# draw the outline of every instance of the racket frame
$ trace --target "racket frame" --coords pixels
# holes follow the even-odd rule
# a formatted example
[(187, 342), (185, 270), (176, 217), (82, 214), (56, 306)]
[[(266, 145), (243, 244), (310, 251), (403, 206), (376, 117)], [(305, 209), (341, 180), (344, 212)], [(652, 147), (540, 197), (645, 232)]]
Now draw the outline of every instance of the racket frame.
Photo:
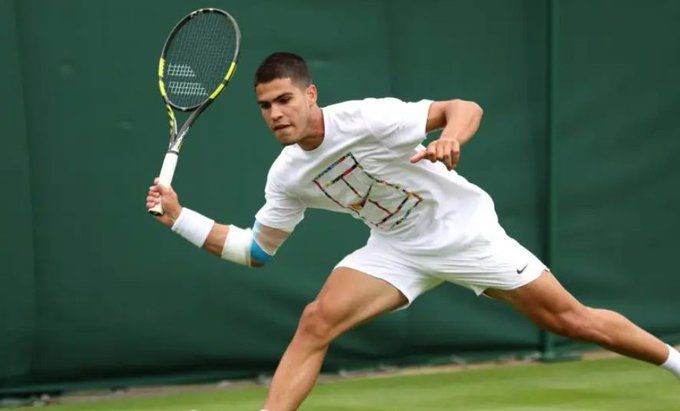
[[(159, 184), (169, 187), (172, 181), (177, 163), (180, 150), (186, 134), (198, 117), (217, 97), (224, 89), (235, 72), (240, 50), (241, 33), (237, 22), (229, 13), (221, 9), (213, 8), (203, 8), (194, 11), (185, 16), (175, 25), (166, 39), (160, 56), (158, 68), (159, 86), (160, 93), (166, 107), (170, 125), (170, 137), (168, 147), (159, 176)], [(166, 92), (164, 78), (165, 58), (167, 54), (169, 44), (182, 27), (192, 19), (204, 13), (217, 13), (222, 15), (230, 21), (234, 28), (236, 36), (235, 41), (236, 45), (234, 55), (223, 80), (204, 101), (196, 105), (188, 107), (179, 106), (170, 101)], [(191, 113), (178, 131), (177, 121), (174, 110)], [(163, 210), (160, 203), (147, 211), (152, 214), (158, 216), (163, 215)]]

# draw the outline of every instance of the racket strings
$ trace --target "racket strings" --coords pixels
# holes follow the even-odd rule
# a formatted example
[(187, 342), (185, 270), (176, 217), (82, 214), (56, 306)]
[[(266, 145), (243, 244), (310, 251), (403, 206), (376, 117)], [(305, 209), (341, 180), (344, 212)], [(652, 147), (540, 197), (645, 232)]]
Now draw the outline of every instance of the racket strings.
[(237, 43), (237, 36), (236, 29), (228, 18), (222, 14), (209, 12), (199, 14), (186, 22), (177, 32), (168, 46), (166, 57), (165, 76), (168, 82), (168, 99), (176, 106), (186, 108), (197, 106), (204, 102), (215, 89), (221, 84), (229, 67), (235, 56)]
[(171, 93), (179, 95), (188, 96), (198, 96), (207, 97), (208, 94), (204, 87), (201, 83), (191, 82), (179, 82), (171, 81), (169, 84), (169, 89)]

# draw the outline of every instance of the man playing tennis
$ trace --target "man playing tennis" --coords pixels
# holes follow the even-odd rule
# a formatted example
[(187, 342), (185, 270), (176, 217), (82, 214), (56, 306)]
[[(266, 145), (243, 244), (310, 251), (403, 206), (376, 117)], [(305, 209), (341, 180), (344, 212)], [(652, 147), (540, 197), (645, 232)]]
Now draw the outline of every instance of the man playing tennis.
[[(349, 101), (321, 108), (317, 104), (317, 92), (303, 59), (291, 53), (275, 53), (266, 58), (255, 73), (255, 91), (263, 117), (279, 142), (285, 146), (269, 171), (265, 191), (266, 204), (257, 213), (253, 230), (219, 224), (181, 205), (173, 189), (156, 184), (149, 189), (146, 205), (148, 209), (161, 202), (166, 214), (157, 219), (199, 247), (225, 259), (250, 266), (263, 266), (298, 224), (308, 206), (346, 213), (364, 221), (371, 228), (367, 244), (339, 261), (314, 301), (305, 307), (296, 332), (276, 370), (264, 408), (269, 411), (295, 411), (311, 391), (331, 341), (344, 332), (380, 314), (408, 306), (417, 296), (447, 280), (510, 304), (543, 329), (578, 340), (593, 342), (623, 355), (663, 366), (680, 378), (680, 353), (617, 313), (584, 306), (568, 293), (539, 259), (506, 234), (498, 222), (491, 197), (452, 170), (459, 161), (460, 149), (477, 131), (483, 111), (476, 103), (459, 100), (405, 102), (392, 98)], [(442, 129), (440, 138), (425, 147), (419, 145), (430, 131)]]

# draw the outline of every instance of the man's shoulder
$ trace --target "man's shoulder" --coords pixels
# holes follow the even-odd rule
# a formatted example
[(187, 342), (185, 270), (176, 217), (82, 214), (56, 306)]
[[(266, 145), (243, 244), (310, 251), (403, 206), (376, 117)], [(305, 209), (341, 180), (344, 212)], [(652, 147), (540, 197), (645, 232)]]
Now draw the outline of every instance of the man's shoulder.
[(269, 174), (277, 174), (285, 172), (286, 169), (292, 166), (293, 162), (292, 155), (293, 145), (281, 148), (282, 149), (274, 160), (270, 165)]
[(395, 111), (396, 105), (402, 103), (399, 99), (388, 97), (378, 98), (371, 97), (360, 100), (350, 100), (323, 107), (325, 119), (330, 122), (330, 128), (337, 130), (345, 134), (356, 136), (367, 134), (374, 134), (375, 127), (374, 123), (379, 123), (389, 119), (389, 113)]
[(368, 98), (353, 100), (348, 100), (336, 103), (323, 107), (324, 110), (328, 110), (330, 112), (338, 112), (336, 113), (355, 111), (360, 111), (363, 109), (384, 105), (388, 105), (398, 103), (402, 103), (402, 101), (393, 97), (366, 97)]
[(297, 146), (293, 145), (281, 148), (282, 149), (271, 164), (267, 176), (267, 184), (270, 185), (274, 184), (278, 186), (282, 187), (286, 181), (286, 176), (288, 176), (294, 168), (296, 163), (293, 152)]

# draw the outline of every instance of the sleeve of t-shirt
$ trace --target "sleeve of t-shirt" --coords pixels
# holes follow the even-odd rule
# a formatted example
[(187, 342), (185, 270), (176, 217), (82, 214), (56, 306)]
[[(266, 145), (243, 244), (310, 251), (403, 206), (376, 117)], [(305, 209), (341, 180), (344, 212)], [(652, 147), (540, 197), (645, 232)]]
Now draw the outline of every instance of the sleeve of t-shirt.
[(255, 217), (257, 221), (263, 225), (288, 232), (292, 232), (297, 224), (304, 218), (305, 207), (299, 199), (289, 194), (278, 180), (270, 173), (267, 179), (265, 190), (265, 198), (266, 202), (257, 213)]
[(398, 156), (409, 154), (426, 138), (426, 131), (427, 117), (432, 100), (421, 100), (417, 102), (404, 102), (395, 98), (383, 98), (379, 99), (365, 99), (362, 104), (361, 113), (368, 129), (384, 145)]

